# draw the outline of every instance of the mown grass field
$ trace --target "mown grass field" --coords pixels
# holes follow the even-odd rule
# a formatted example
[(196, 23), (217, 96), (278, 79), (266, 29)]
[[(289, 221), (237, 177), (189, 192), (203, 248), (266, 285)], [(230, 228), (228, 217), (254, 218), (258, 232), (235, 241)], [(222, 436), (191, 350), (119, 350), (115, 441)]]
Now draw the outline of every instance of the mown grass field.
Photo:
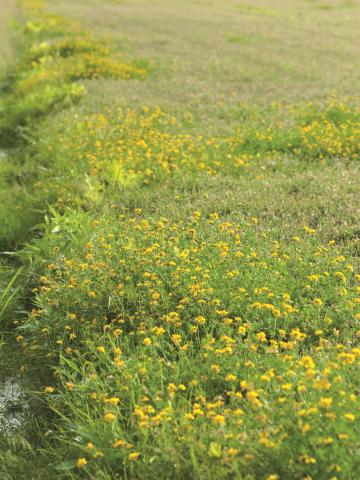
[(356, 1), (178, 1), (21, 0), (17, 7), (16, 47), (11, 66), (4, 70), (0, 100), (0, 145), (7, 153), (0, 161), (0, 221), (1, 273), (0, 314), (3, 342), (0, 346), (5, 376), (20, 376), (31, 407), (21, 428), (0, 433), (0, 473), (4, 479), (128, 479), (355, 480), (360, 477), (359, 448), (360, 228), (359, 223), (360, 174), (359, 29), (360, 2)]

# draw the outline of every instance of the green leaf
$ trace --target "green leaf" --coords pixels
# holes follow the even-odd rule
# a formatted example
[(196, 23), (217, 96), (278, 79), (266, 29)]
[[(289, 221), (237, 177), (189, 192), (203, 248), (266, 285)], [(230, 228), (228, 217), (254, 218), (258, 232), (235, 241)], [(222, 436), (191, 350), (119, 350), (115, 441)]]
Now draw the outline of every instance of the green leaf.
[(209, 446), (208, 453), (209, 456), (213, 458), (221, 458), (222, 454), (222, 447), (219, 443), (215, 442), (211, 442)]

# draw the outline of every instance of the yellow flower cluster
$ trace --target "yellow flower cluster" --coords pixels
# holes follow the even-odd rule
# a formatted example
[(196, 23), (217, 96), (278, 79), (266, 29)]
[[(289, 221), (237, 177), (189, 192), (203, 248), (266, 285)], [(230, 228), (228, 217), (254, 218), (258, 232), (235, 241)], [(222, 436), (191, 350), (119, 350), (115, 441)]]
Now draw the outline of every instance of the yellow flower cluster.
[(5, 126), (0, 125), (0, 131), (6, 128), (12, 130), (18, 126), (22, 126), (35, 117), (47, 115), (55, 106), (63, 106), (71, 102), (75, 102), (85, 95), (85, 88), (75, 81), (83, 79), (95, 79), (101, 77), (111, 77), (119, 79), (144, 78), (145, 70), (129, 64), (120, 59), (115, 57), (114, 51), (103, 41), (82, 30), (76, 23), (59, 16), (46, 14), (42, 8), (35, 8), (25, 2), (25, 15), (30, 18), (23, 31), (26, 48), (9, 83), (8, 95), (5, 99), (7, 114)]
[[(191, 134), (187, 132), (182, 123), (159, 108), (150, 109), (146, 106), (140, 113), (132, 109), (119, 108), (83, 117), (79, 120), (72, 117), (65, 120), (68, 127), (63, 134), (61, 155), (71, 157), (82, 173), (85, 167), (88, 175), (94, 179), (91, 183), (91, 192), (81, 192), (82, 197), (90, 196), (92, 200), (101, 199), (100, 192), (103, 188), (103, 183), (122, 186), (147, 185), (160, 182), (168, 177), (178, 178), (184, 175), (229, 175), (233, 176), (246, 175), (259, 176), (259, 157), (262, 164), (268, 159), (286, 154), (294, 157), (293, 161), (328, 158), (358, 158), (360, 139), (360, 112), (353, 107), (348, 106), (346, 111), (340, 101), (329, 100), (317, 113), (319, 118), (311, 123), (311, 136), (301, 132), (309, 126), (303, 126), (305, 113), (313, 119), (314, 114), (311, 108), (299, 105), (290, 109), (290, 114), (294, 116), (294, 125), (275, 129), (279, 139), (262, 140), (261, 125), (254, 124), (242, 125), (239, 133), (224, 138)], [(73, 203), (75, 195), (67, 195), (64, 190), (58, 200), (58, 205)], [(332, 122), (328, 118), (333, 111), (339, 112), (340, 119)], [(287, 136), (297, 139), (298, 147), (293, 147)], [(226, 255), (226, 245), (219, 243), (218, 248)], [(74, 188), (78, 188), (79, 180), (76, 176)]]
[[(260, 224), (246, 219), (231, 221), (219, 212), (194, 211), (180, 221), (146, 216), (140, 208), (118, 215), (114, 213), (94, 220), (85, 215), (60, 222), (57, 234), (47, 240), (42, 256), (49, 260), (47, 271), (41, 276), (38, 291), (39, 309), (33, 311), (30, 323), (37, 331), (35, 344), (25, 343), (30, 349), (47, 347), (51, 353), (56, 343), (66, 357), (72, 357), (86, 366), (71, 389), (70, 418), (91, 434), (105, 428), (107, 435), (97, 436), (96, 449), (104, 451), (117, 444), (106, 459), (114, 472), (119, 458), (124, 462), (152, 458), (154, 470), (163, 457), (181, 459), (181, 453), (197, 445), (196, 460), (214, 471), (235, 474), (240, 465), (249, 472), (256, 472), (259, 457), (263, 458), (263, 471), (271, 472), (274, 455), (284, 458), (283, 471), (297, 479), (306, 464), (316, 479), (317, 472), (325, 471), (331, 476), (335, 467), (327, 461), (330, 448), (342, 458), (357, 444), (356, 422), (359, 412), (354, 380), (360, 359), (356, 319), (360, 303), (353, 267), (334, 245), (319, 245), (315, 231), (310, 233), (303, 229), (293, 232), (296, 239), (284, 244), (267, 238), (255, 248), (253, 242)], [(67, 236), (80, 221), (83, 232), (74, 247), (65, 245)], [(72, 368), (58, 371), (63, 383), (74, 380)], [(91, 411), (91, 420), (85, 428), (80, 410)], [(96, 463), (98, 456), (94, 454), (86, 467)], [(207, 463), (209, 458), (218, 459), (216, 466)], [(347, 468), (340, 459), (335, 469)], [(135, 445), (138, 450), (129, 454), (129, 445)], [(101, 339), (100, 345), (90, 339)]]

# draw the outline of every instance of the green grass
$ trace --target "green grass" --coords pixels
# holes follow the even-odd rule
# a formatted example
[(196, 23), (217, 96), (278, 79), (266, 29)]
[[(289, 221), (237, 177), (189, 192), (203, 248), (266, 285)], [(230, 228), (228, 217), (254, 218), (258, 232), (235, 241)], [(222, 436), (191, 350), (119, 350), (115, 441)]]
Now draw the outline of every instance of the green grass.
[[(7, 350), (0, 350), (13, 372), (24, 372), (24, 384), (35, 413), (13, 441), (0, 437), (3, 478), (180, 479), (209, 479), (274, 480), (281, 479), (352, 480), (360, 476), (359, 449), (359, 289), (360, 107), (355, 88), (359, 70), (356, 22), (357, 3), (334, 1), (329, 9), (319, 2), (274, 0), (270, 2), (144, 1), (48, 1), (43, 12), (31, 0), (22, 2), (24, 10), (17, 64), (4, 79), (0, 124), (3, 145), (15, 137), (15, 149), (1, 162), (0, 243), (2, 250), (17, 251), (7, 258), (0, 294), (0, 311)], [(80, 98), (67, 98), (66, 88), (84, 92)], [(118, 64), (130, 69), (135, 75), (119, 75)]]

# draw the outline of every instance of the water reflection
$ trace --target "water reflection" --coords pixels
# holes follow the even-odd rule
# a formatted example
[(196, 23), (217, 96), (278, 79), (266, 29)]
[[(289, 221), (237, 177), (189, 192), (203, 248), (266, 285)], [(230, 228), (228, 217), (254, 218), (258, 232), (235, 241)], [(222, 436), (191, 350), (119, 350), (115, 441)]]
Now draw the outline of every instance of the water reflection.
[(22, 386), (16, 378), (7, 378), (0, 382), (0, 431), (10, 430), (21, 426), (24, 420), (26, 409), (25, 395)]

